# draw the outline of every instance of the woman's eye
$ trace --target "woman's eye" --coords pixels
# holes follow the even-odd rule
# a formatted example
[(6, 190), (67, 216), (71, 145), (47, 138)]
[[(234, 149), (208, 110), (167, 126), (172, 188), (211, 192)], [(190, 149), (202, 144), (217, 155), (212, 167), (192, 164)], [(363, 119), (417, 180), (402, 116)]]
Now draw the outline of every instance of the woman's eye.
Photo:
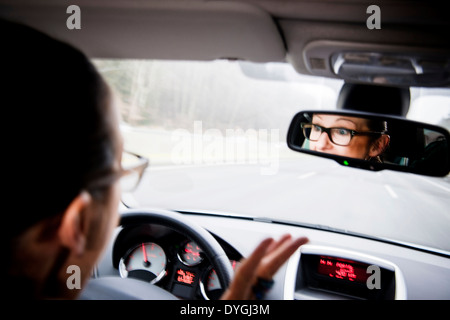
[(316, 125), (312, 125), (312, 130), (316, 132), (321, 132), (321, 127)]
[(338, 128), (337, 130), (336, 128), (336, 133), (340, 135), (344, 135), (343, 136), (350, 134), (350, 130), (342, 128)]

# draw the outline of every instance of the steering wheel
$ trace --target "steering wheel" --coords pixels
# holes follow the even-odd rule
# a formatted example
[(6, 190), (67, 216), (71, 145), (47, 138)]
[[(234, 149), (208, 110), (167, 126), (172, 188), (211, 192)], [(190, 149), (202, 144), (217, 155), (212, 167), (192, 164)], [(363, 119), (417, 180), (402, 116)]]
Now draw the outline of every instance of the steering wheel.
[[(129, 226), (147, 224), (155, 224), (165, 226), (185, 235), (200, 246), (216, 272), (222, 288), (227, 288), (229, 285), (233, 276), (233, 270), (229, 260), (223, 249), (214, 237), (202, 227), (191, 221), (181, 214), (172, 211), (155, 209), (150, 210), (138, 209), (131, 209), (121, 214), (120, 226), (124, 228)], [(130, 278), (105, 277), (91, 279), (81, 295), (81, 299), (91, 299), (114, 300), (143, 299), (158, 300), (177, 299), (172, 294), (157, 286), (138, 280)]]

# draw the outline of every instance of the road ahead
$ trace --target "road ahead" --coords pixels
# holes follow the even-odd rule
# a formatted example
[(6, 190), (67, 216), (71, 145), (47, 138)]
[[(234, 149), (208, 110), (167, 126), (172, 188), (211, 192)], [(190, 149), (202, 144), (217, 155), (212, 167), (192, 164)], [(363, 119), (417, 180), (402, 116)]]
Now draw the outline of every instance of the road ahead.
[(344, 167), (330, 160), (308, 157), (293, 160), (281, 160), (276, 175), (262, 175), (260, 165), (228, 165), (155, 167), (148, 169), (142, 183), (134, 195), (140, 205), (145, 206), (184, 210), (216, 211), (289, 220), (323, 225), (391, 239), (399, 240), (450, 251), (450, 187), (449, 178), (433, 178), (389, 171), (373, 172)]

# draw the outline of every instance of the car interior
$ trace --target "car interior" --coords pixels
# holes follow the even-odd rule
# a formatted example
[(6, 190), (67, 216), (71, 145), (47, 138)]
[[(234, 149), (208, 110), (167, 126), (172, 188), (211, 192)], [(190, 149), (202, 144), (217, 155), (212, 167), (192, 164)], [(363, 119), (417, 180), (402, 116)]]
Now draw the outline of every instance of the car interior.
[[(121, 221), (81, 298), (98, 299), (217, 300), (230, 283), (239, 261), (249, 255), (262, 239), (269, 237), (277, 238), (286, 233), (308, 237), (309, 243), (301, 247), (275, 275), (273, 288), (265, 296), (265, 300), (450, 300), (450, 218), (449, 213), (450, 129), (450, 21), (444, 2), (385, 0), (374, 3), (366, 0), (313, 1), (307, 0), (108, 0), (80, 0), (69, 3), (79, 8), (79, 25), (69, 29), (74, 13), (67, 2), (56, 0), (0, 0), (0, 18), (28, 25), (73, 45), (95, 60), (140, 60), (208, 62), (223, 61), (242, 63), (243, 72), (257, 81), (286, 82), (283, 75), (252, 71), (251, 66), (272, 63), (288, 65), (300, 76), (319, 81), (341, 80), (334, 108), (319, 109), (300, 103), (296, 111), (287, 115), (281, 139), (287, 146), (286, 152), (306, 161), (323, 164), (326, 170), (309, 173), (299, 161), (287, 174), (298, 179), (286, 189), (272, 187), (281, 176), (274, 174), (269, 197), (254, 183), (238, 196), (247, 207), (263, 207), (267, 197), (279, 203), (271, 208), (273, 216), (262, 211), (261, 215), (230, 209), (212, 210), (207, 206), (132, 202), (131, 194), (124, 194), (121, 210)], [(358, 136), (358, 130), (334, 132), (332, 125), (313, 123), (317, 117), (351, 117), (373, 123), (382, 122), (387, 125), (387, 131), (373, 130), (389, 139), (377, 161), (349, 157), (315, 149), (314, 130), (326, 131), (330, 139), (337, 143), (340, 135)], [(389, 236), (349, 229), (332, 221), (353, 219), (347, 209), (351, 205), (340, 203), (340, 179), (350, 181), (360, 188), (359, 183), (378, 181), (387, 198), (374, 197), (375, 201), (385, 202), (395, 216), (383, 221), (387, 213), (375, 208), (376, 215), (363, 218), (366, 230), (373, 228), (391, 232)], [(424, 119), (407, 119), (415, 90), (434, 90), (446, 97), (442, 102), (448, 122), (431, 123)], [(309, 194), (301, 188), (302, 183), (332, 199), (334, 212), (329, 224), (320, 220), (289, 219), (275, 212), (288, 201), (291, 214), (307, 211), (312, 216), (320, 215), (326, 204), (307, 205)], [(362, 216), (371, 204), (368, 190), (350, 207)], [(414, 219), (404, 194), (408, 193), (424, 204)], [(230, 192), (219, 188), (222, 179), (209, 178), (207, 188), (220, 193)], [(440, 236), (439, 241), (414, 241), (416, 227), (422, 230), (424, 239)], [(198, 203), (214, 201), (216, 194), (196, 195)], [(436, 191), (416, 191), (415, 184), (421, 180)], [(409, 228), (410, 238), (396, 238), (397, 229)], [(233, 186), (238, 187), (248, 173), (242, 172), (236, 175)], [(145, 199), (152, 190), (139, 189), (139, 195)], [(142, 178), (151, 180), (152, 164)], [(435, 105), (427, 105), (426, 113), (433, 114)], [(320, 177), (320, 184), (313, 184), (307, 179)], [(141, 262), (143, 252), (154, 260)], [(330, 184), (335, 190), (328, 193), (322, 186)], [(273, 109), (282, 114), (283, 108), (275, 103)], [(372, 274), (378, 276), (371, 287)]]

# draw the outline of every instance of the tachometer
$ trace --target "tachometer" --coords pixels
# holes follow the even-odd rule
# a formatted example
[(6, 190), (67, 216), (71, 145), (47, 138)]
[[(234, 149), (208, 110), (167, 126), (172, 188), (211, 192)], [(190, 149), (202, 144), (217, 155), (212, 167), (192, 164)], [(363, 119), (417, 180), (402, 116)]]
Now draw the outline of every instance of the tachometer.
[(193, 266), (197, 265), (202, 262), (204, 258), (203, 255), (203, 251), (195, 242), (191, 241), (189, 241), (184, 245), (178, 253), (178, 256), (181, 262), (188, 266)]
[(152, 283), (152, 284), (158, 282), (165, 275), (167, 259), (164, 251), (158, 244), (151, 242), (146, 242), (139, 245), (130, 250), (120, 261), (119, 266), (119, 271), (122, 278), (131, 277), (140, 279)]

